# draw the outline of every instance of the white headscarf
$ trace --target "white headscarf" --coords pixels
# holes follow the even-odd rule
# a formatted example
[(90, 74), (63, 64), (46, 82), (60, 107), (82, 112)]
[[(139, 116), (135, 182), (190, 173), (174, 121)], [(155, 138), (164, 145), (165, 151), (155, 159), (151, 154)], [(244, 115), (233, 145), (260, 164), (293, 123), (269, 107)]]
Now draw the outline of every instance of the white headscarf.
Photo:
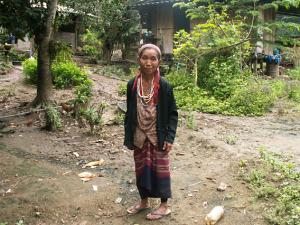
[(146, 45), (142, 45), (139, 49), (138, 52), (138, 56), (140, 57), (143, 51), (148, 48), (156, 50), (158, 54), (158, 58), (161, 59), (161, 51), (159, 47), (153, 44), (144, 44)]

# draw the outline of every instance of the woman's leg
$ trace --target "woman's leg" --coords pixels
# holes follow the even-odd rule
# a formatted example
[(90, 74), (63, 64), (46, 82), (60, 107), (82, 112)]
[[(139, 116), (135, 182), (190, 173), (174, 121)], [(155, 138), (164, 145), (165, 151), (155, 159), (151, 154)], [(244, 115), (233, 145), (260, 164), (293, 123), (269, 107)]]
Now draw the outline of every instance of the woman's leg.
[(168, 199), (169, 198), (161, 198), (161, 203), (159, 207), (160, 208), (158, 208), (152, 212), (147, 215), (147, 219), (151, 220), (155, 220), (160, 219), (165, 216), (169, 215), (171, 212), (171, 210), (169, 208), (167, 203)]
[(140, 196), (141, 199), (139, 203), (134, 204), (134, 205), (127, 209), (127, 212), (130, 214), (135, 214), (141, 212), (143, 210), (148, 208), (149, 207), (147, 191), (141, 187), (138, 186), (138, 188)]

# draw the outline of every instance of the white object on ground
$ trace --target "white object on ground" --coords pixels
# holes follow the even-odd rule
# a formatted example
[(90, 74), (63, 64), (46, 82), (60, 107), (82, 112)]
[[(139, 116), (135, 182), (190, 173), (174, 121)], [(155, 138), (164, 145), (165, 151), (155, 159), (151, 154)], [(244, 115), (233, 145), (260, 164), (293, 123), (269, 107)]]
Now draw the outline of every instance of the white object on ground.
[(213, 225), (217, 223), (222, 217), (224, 214), (224, 207), (222, 206), (217, 206), (213, 208), (210, 212), (205, 218), (206, 225)]

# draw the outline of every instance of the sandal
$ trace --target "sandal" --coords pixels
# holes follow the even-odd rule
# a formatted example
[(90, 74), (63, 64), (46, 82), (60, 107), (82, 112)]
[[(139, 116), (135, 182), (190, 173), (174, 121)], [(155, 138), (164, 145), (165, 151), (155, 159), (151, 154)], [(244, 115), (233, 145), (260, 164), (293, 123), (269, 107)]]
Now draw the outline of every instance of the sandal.
[(157, 220), (162, 218), (171, 214), (171, 210), (169, 209), (165, 209), (167, 210), (163, 213), (156, 211), (150, 212), (152, 213), (147, 214), (146, 218), (149, 220)]
[(127, 213), (130, 214), (136, 214), (144, 210), (149, 209), (149, 207), (140, 207), (140, 204), (135, 204), (137, 205), (134, 205), (127, 209)]

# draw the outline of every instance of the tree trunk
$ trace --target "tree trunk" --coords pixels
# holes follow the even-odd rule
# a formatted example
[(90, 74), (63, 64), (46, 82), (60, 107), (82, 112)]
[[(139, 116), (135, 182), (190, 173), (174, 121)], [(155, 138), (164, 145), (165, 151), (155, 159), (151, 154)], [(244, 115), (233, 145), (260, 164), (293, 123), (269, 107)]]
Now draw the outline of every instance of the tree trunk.
[(196, 57), (194, 66), (195, 80), (195, 86), (198, 86), (198, 58), (197, 59)]
[(113, 49), (111, 43), (107, 42), (106, 42), (103, 47), (103, 54), (107, 62), (111, 62), (112, 53)]
[(32, 104), (33, 105), (44, 104), (50, 102), (52, 94), (52, 78), (50, 70), (50, 63), (51, 65), (50, 58), (49, 47), (52, 35), (54, 22), (56, 13), (58, 0), (53, 0), (47, 5), (48, 13), (46, 25), (44, 32), (36, 35), (35, 40), (38, 46), (37, 70), (38, 74), (37, 79), (37, 95)]

